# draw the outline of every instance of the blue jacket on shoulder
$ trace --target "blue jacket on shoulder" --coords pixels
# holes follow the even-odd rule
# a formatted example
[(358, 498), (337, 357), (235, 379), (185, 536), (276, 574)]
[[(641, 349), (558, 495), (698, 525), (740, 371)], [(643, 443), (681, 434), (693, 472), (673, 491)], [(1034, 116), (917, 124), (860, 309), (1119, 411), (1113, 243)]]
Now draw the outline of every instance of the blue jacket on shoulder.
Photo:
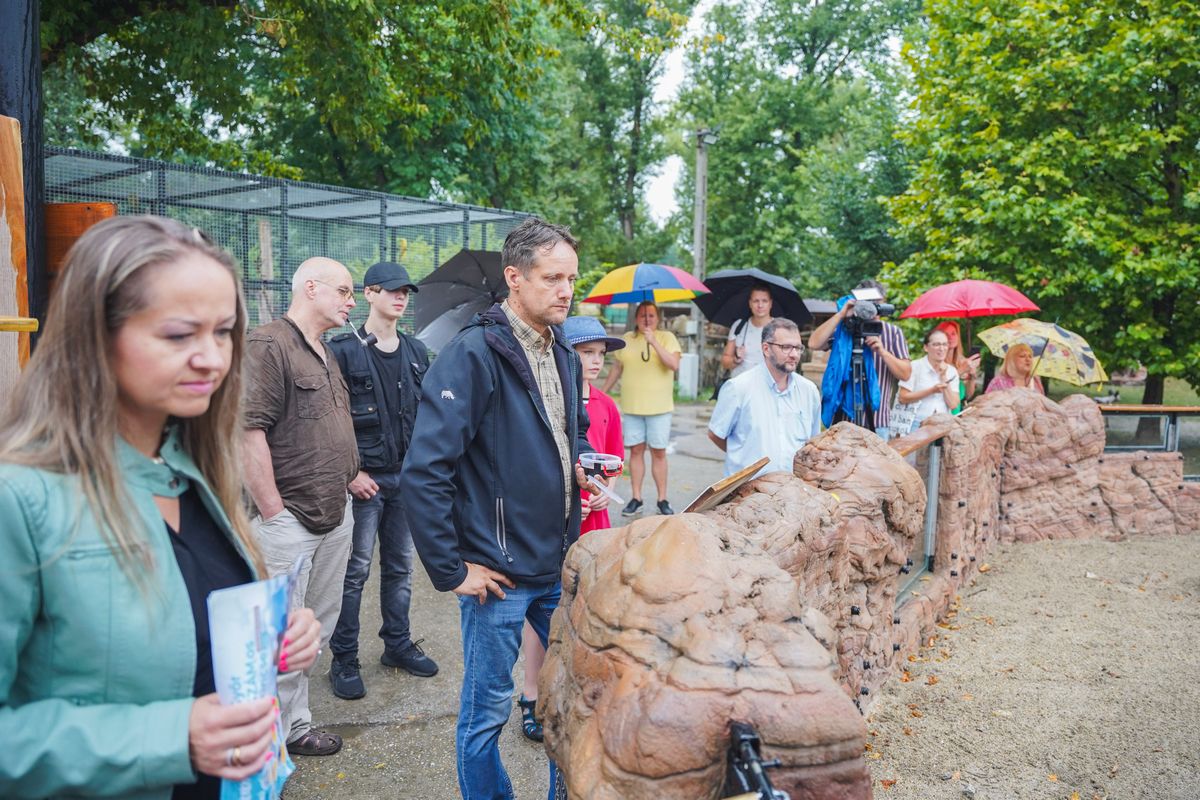
[[(464, 562), (479, 563), (508, 576), (519, 584), (549, 584), (558, 581), (567, 548), (579, 537), (581, 510), (579, 491), (570, 492), (570, 514), (564, 517), (563, 474), (550, 424), (529, 363), (498, 303), (479, 316), (440, 352), (424, 378), (414, 432), (404, 464), (401, 483), (415, 547), (436, 589), (448, 592), (463, 582), (468, 574)], [(578, 357), (555, 327), (553, 353), (564, 393), (572, 465), (581, 452), (594, 452), (586, 437), (589, 421), (581, 397), (581, 370)]]

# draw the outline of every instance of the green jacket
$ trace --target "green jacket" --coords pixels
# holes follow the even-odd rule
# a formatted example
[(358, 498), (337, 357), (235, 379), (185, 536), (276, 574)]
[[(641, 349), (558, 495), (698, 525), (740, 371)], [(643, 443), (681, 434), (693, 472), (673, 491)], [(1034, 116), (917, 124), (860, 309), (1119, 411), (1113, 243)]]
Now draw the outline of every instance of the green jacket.
[(210, 514), (232, 539), (231, 523), (172, 430), (160, 452), (163, 464), (150, 460), (123, 441), (118, 442), (119, 464), (156, 567), (149, 592), (130, 581), (106, 544), (90, 511), (81, 512), (83, 494), (74, 476), (0, 463), (0, 680), (0, 798), (112, 796), (169, 799), (173, 784), (196, 780), (189, 758), (188, 727), (196, 662), (195, 629), (186, 587), (176, 564), (168, 532), (152, 496), (179, 496), (194, 481)]

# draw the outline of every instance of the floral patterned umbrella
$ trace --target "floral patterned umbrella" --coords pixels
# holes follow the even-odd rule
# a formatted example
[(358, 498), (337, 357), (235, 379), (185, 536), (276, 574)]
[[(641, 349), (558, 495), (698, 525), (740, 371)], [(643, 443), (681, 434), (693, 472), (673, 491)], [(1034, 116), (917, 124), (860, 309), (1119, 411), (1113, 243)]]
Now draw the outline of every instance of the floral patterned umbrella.
[(980, 332), (979, 337), (996, 356), (1001, 357), (1014, 345), (1024, 343), (1031, 348), (1036, 359), (1034, 374), (1079, 386), (1108, 381), (1108, 376), (1085, 339), (1077, 334), (1052, 323), (1026, 318), (1021, 318)]

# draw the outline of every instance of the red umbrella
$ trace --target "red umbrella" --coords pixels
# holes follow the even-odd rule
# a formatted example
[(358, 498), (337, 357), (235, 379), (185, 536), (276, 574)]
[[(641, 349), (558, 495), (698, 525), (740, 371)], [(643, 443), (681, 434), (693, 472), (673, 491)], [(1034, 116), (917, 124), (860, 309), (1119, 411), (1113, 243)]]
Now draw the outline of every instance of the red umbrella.
[(1038, 306), (1017, 290), (1000, 283), (988, 281), (965, 279), (936, 287), (923, 293), (900, 314), (901, 318), (925, 318), (940, 317), (963, 318), (1016, 314), (1040, 310)]

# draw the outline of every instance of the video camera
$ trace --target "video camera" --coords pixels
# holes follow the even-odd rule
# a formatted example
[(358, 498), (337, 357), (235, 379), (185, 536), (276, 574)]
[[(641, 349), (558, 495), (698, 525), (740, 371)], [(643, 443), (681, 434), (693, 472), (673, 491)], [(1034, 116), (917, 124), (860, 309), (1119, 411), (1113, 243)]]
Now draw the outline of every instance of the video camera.
[(883, 323), (879, 318), (890, 316), (895, 313), (895, 306), (884, 302), (884, 297), (878, 289), (869, 287), (852, 289), (855, 302), (850, 314), (845, 317), (842, 322), (848, 332), (857, 341), (870, 336), (883, 336)]

